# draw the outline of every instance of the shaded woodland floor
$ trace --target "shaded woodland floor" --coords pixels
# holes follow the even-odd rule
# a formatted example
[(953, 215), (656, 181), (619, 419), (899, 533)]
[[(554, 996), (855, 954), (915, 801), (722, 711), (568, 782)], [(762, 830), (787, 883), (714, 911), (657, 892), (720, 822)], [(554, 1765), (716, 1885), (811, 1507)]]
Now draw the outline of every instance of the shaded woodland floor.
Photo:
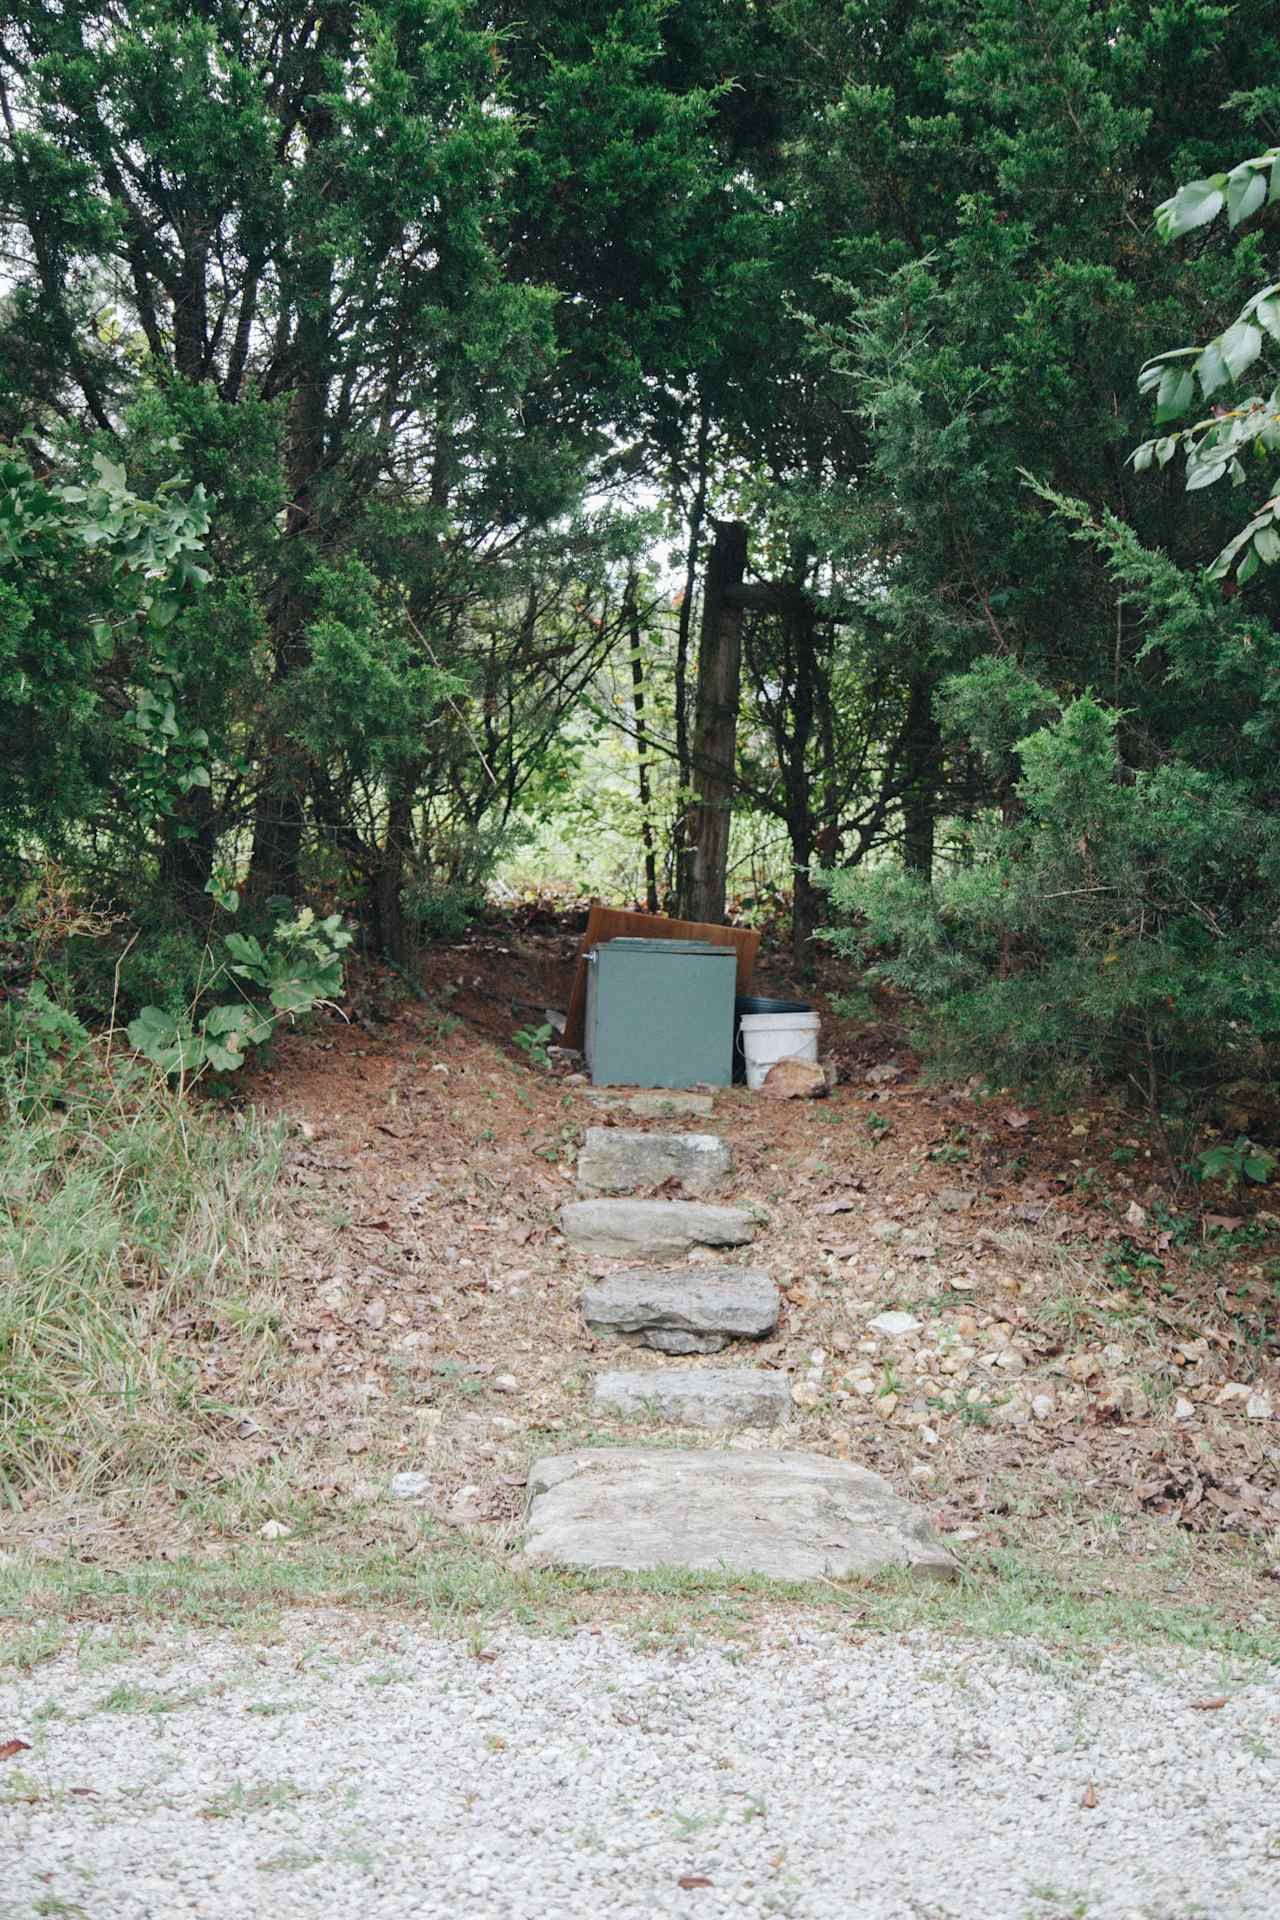
[[(734, 1197), (757, 1208), (763, 1225), (745, 1259), (770, 1269), (786, 1295), (777, 1337), (720, 1361), (785, 1370), (796, 1406), (785, 1442), (867, 1464), (927, 1507), (974, 1575), (998, 1572), (1004, 1555), (1082, 1593), (1207, 1606), (1243, 1630), (1280, 1627), (1280, 1399), (1273, 1216), (1197, 1222), (1170, 1209), (1134, 1115), (1102, 1102), (1049, 1114), (996, 1091), (925, 1084), (893, 1021), (855, 1029), (831, 1014), (825, 979), (815, 996), (841, 1080), (827, 1101), (770, 1103), (737, 1088), (716, 1093), (714, 1120), (738, 1158)], [(32, 1499), (7, 1529), (14, 1553), (105, 1570), (191, 1559), (214, 1568), (266, 1540), (277, 1555), (397, 1553), (418, 1567), (464, 1543), (511, 1564), (530, 1460), (570, 1446), (667, 1438), (592, 1416), (589, 1383), (620, 1351), (593, 1338), (577, 1312), (582, 1281), (608, 1266), (573, 1257), (556, 1229), (584, 1124), (608, 1121), (572, 1061), (541, 1064), (514, 1037), (566, 1005), (577, 934), (557, 924), (492, 924), (422, 957), (416, 989), (379, 967), (356, 974), (343, 1011), (289, 1038), (251, 1092), (288, 1126), (287, 1171), (263, 1233), (262, 1283), (247, 1298), (172, 1322), (208, 1415), (198, 1447), (140, 1485), (86, 1498)], [(870, 1334), (868, 1320), (889, 1308), (913, 1314), (920, 1327), (894, 1340)], [(391, 1478), (410, 1469), (428, 1476), (421, 1499), (392, 1499)], [(628, 1352), (627, 1365), (703, 1364)], [(762, 991), (790, 984), (765, 964)]]

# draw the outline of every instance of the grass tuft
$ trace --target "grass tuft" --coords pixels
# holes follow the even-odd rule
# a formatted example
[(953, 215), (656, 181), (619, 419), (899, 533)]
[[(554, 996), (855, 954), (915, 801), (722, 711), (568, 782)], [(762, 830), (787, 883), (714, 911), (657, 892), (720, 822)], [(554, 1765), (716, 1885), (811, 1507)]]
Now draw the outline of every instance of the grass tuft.
[(0, 1503), (68, 1487), (88, 1496), (128, 1483), (135, 1488), (191, 1451), (211, 1418), (174, 1326), (182, 1318), (216, 1322), (221, 1300), (234, 1304), (255, 1264), (265, 1201), (280, 1165), (280, 1136), (255, 1118), (221, 1114), (156, 1083), (111, 1076), (105, 1066), (67, 1108), (32, 1100), (20, 1086), (0, 1087)]

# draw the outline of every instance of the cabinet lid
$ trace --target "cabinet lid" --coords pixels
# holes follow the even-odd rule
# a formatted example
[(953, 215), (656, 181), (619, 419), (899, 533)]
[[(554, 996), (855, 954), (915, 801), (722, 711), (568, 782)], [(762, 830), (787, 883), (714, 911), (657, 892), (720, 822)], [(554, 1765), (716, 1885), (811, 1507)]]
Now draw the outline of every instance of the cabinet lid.
[(736, 949), (732, 946), (706, 942), (620, 936), (600, 944), (592, 951), (599, 952), (604, 950), (658, 954), (672, 954), (733, 959), (736, 965)]

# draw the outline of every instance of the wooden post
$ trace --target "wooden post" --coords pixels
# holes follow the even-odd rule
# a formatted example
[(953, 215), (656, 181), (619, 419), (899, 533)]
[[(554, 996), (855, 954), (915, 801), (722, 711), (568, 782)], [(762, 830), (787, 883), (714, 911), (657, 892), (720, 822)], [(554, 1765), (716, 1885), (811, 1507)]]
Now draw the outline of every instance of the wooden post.
[(734, 593), (742, 587), (746, 567), (748, 532), (744, 522), (717, 522), (705, 580), (700, 635), (693, 765), (695, 802), (693, 810), (689, 918), (715, 925), (724, 921), (739, 699), (743, 608)]

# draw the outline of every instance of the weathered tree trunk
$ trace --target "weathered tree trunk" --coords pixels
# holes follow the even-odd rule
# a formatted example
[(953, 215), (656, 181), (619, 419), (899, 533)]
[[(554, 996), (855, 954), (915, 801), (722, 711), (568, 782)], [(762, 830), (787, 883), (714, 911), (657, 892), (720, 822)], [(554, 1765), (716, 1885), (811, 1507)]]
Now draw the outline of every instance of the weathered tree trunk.
[(418, 769), (399, 775), (392, 786), (381, 859), (374, 879), (372, 904), (376, 939), (381, 951), (402, 966), (409, 958), (409, 941), (402, 904), (405, 863), (412, 846), (413, 809), (417, 790)]
[[(692, 762), (689, 736), (688, 661), (692, 616), (695, 600), (697, 565), (706, 513), (709, 465), (709, 413), (704, 403), (700, 408), (696, 452), (696, 483), (688, 521), (685, 584), (678, 615), (674, 684), (676, 752), (682, 792), (692, 786)], [(670, 875), (673, 903), (681, 913), (687, 910), (691, 892), (691, 840), (693, 808), (683, 803), (677, 807), (672, 829)]]
[(732, 813), (741, 664), (742, 606), (733, 602), (733, 590), (742, 587), (747, 555), (747, 528), (742, 522), (715, 522), (715, 539), (705, 578), (699, 652), (697, 700), (693, 761), (696, 800), (692, 825), (692, 867), (688, 917), (709, 923), (724, 921), (729, 841)]
[(164, 822), (160, 856), (161, 882), (184, 913), (197, 920), (206, 921), (212, 904), (207, 888), (213, 869), (218, 829), (210, 789), (196, 786), (179, 799), (171, 816)]
[[(297, 895), (306, 798), (312, 771), (289, 712), (291, 683), (308, 659), (306, 628), (312, 607), (308, 579), (315, 563), (325, 469), (332, 452), (329, 442), (329, 397), (334, 349), (333, 322), (334, 257), (326, 235), (320, 230), (303, 238), (284, 297), (295, 318), (288, 355), (290, 395), (286, 464), (289, 499), (279, 563), (280, 584), (271, 609), (273, 652), (271, 718), (263, 758), (268, 772), (258, 798), (249, 876), (250, 890), (258, 896)], [(351, 7), (339, 6), (323, 10), (311, 65), (315, 92), (301, 119), (308, 149), (304, 186), (321, 210), (334, 192), (334, 116), (324, 97), (325, 61), (350, 31)]]
[(641, 627), (635, 573), (629, 573), (624, 596), (624, 611), (629, 641), (634, 727), (637, 755), (637, 773), (640, 804), (647, 908), (652, 913), (658, 912), (657, 867), (654, 829), (651, 816), (650, 753), (645, 711), (645, 693)]
[(791, 844), (793, 876), (792, 899), (792, 956), (794, 969), (803, 976), (813, 971), (811, 939), (820, 913), (820, 898), (809, 877), (814, 850), (814, 782), (810, 759), (818, 685), (818, 665), (813, 607), (802, 599), (782, 616), (788, 627), (788, 664), (793, 685), (791, 737), (782, 758), (788, 831)]
[(906, 727), (903, 742), (904, 786), (902, 804), (904, 831), (904, 860), (909, 869), (927, 879), (931, 877), (934, 857), (937, 789), (940, 775), (941, 731), (933, 712), (934, 681), (925, 676), (916, 676), (910, 684)]

